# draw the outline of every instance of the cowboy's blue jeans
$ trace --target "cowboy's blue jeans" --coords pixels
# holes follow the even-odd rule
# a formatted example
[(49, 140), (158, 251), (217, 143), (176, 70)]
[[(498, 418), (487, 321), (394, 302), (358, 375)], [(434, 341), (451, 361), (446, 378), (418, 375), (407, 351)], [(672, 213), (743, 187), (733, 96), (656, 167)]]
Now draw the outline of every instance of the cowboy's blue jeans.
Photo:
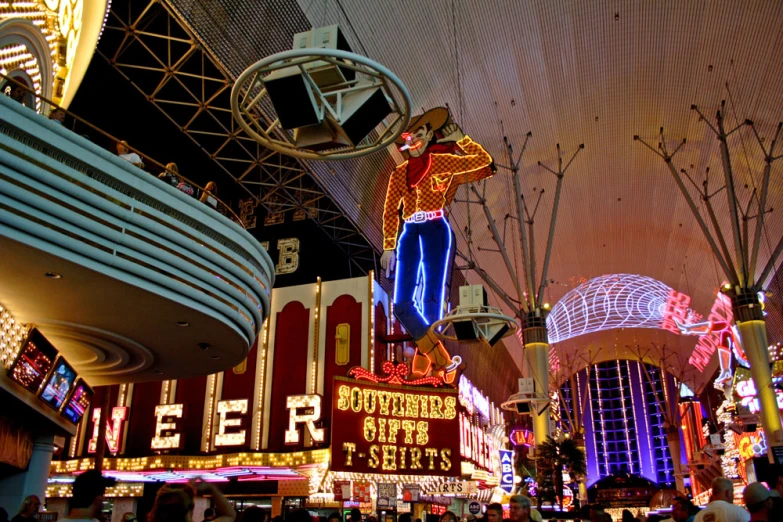
[[(422, 339), (432, 324), (442, 318), (447, 280), (450, 272), (453, 256), (453, 243), (452, 232), (445, 217), (421, 222), (406, 222), (403, 226), (403, 231), (398, 240), (396, 254), (397, 262), (394, 297), (395, 314), (398, 319), (415, 340)], [(421, 289), (417, 291), (419, 284)]]

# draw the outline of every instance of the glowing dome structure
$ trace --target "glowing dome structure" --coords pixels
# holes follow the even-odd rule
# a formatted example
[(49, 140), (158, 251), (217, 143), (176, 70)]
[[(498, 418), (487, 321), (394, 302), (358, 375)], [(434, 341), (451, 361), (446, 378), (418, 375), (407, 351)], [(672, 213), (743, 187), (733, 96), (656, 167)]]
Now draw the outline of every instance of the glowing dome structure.
[(684, 322), (690, 303), (690, 297), (675, 290), (653, 278), (631, 274), (612, 274), (602, 276), (589, 280), (565, 294), (553, 307), (547, 319), (550, 343), (556, 343), (581, 335), (616, 328), (641, 328), (664, 329), (679, 333), (674, 322), (675, 317)]

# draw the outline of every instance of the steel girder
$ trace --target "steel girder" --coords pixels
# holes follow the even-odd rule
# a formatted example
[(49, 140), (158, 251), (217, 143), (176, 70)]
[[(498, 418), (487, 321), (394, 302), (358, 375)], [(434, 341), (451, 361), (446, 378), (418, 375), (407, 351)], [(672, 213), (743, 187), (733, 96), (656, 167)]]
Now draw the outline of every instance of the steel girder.
[(270, 215), (291, 210), (303, 212), (331, 238), (360, 271), (365, 273), (375, 262), (375, 252), (367, 240), (314, 178), (307, 163), (264, 148), (243, 133), (231, 116), (230, 93), (234, 78), (168, 5), (160, 0), (145, 2), (114, 2), (106, 22), (103, 40), (97, 52), (203, 151), (218, 167), (230, 177)]

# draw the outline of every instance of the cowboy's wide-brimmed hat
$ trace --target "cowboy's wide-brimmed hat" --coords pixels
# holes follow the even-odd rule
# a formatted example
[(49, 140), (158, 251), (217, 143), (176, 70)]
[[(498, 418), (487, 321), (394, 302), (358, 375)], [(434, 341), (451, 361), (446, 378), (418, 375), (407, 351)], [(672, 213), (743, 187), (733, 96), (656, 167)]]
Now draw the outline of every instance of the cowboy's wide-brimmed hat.
[[(422, 126), (428, 124), (431, 130), (436, 131), (442, 128), (448, 122), (450, 117), (449, 110), (444, 107), (437, 107), (427, 111), (420, 115), (413, 117), (405, 132), (413, 132)], [(396, 141), (399, 145), (404, 143), (404, 139), (400, 138)]]

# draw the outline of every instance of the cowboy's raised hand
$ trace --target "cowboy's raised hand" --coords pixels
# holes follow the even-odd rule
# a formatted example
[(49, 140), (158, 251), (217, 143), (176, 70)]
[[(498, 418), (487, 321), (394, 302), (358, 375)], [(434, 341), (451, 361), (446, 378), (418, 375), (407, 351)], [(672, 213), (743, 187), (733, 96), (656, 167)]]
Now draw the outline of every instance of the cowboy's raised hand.
[(439, 143), (448, 142), (455, 142), (460, 140), (466, 136), (464, 134), (457, 124), (449, 124), (443, 128), (442, 132), (444, 137), (436, 141)]

